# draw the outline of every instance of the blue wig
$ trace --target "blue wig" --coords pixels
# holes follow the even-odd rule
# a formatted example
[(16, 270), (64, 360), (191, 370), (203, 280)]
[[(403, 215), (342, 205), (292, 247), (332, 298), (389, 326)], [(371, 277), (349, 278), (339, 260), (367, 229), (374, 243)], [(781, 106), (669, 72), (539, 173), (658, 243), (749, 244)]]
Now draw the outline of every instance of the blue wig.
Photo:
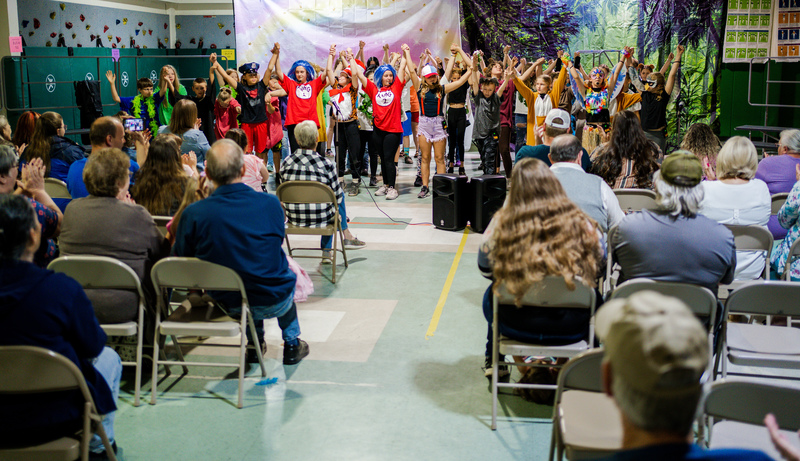
[(378, 87), (382, 86), (382, 78), (386, 71), (390, 71), (393, 76), (393, 81), (397, 78), (397, 74), (395, 69), (391, 65), (387, 64), (382, 64), (375, 70), (374, 75), (375, 82)]
[(306, 69), (307, 75), (307, 82), (314, 80), (315, 76), (315, 72), (313, 66), (308, 62), (304, 60), (298, 60), (293, 63), (287, 75), (287, 76), (296, 82), (298, 81), (295, 75), (295, 71), (298, 66)]

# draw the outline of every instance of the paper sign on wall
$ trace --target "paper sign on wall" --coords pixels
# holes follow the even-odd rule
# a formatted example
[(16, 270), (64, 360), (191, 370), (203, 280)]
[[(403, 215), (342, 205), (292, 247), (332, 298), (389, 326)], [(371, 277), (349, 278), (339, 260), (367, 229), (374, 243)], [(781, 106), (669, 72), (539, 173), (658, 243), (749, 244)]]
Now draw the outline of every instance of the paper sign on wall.
[(22, 37), (20, 36), (11, 36), (9, 38), (10, 52), (13, 53), (20, 53), (23, 51), (22, 42)]
[(235, 61), (235, 50), (231, 49), (222, 49), (221, 51), (221, 55), (227, 59), (227, 60), (232, 62)]
[(112, 49), (112, 60), (116, 62), (118, 62), (120, 58), (120, 50), (118, 49)]

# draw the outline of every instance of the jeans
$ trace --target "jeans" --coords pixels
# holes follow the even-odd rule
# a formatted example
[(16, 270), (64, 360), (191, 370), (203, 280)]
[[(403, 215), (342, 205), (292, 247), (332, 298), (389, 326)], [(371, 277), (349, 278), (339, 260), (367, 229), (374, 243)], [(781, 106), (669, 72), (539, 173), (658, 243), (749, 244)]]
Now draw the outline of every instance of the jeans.
[[(282, 331), (282, 339), (287, 343), (296, 344), (296, 340), (300, 335), (300, 329), (297, 317), (296, 306), (294, 302), (294, 287), (291, 293), (284, 299), (273, 305), (269, 306), (250, 306), (251, 311), (255, 325), (259, 345), (263, 343), (264, 333), (263, 320), (270, 318), (277, 318), (279, 326)], [(235, 318), (241, 316), (241, 305), (235, 305), (237, 306), (225, 309), (230, 316)], [(251, 337), (250, 331), (248, 327), (247, 332), (248, 340), (253, 344), (257, 344)]]
[[(118, 402), (118, 399), (122, 369), (121, 359), (115, 351), (109, 347), (105, 347), (95, 361), (93, 365), (98, 373), (104, 378), (112, 392), (115, 404)], [(102, 424), (110, 442), (114, 443), (114, 428), (115, 412), (111, 412), (103, 416)], [(105, 448), (99, 435), (94, 434), (90, 442), (90, 451), (97, 452), (102, 452)]]
[(290, 148), (289, 141), (288, 132), (285, 128), (283, 131), (283, 137), (281, 151), (281, 159), (286, 158), (289, 156), (290, 152)]
[[(343, 199), (339, 205), (339, 215), (343, 231), (348, 228), (347, 221), (347, 217), (345, 205), (345, 201)], [(332, 246), (332, 240), (335, 236), (321, 236), (321, 249), (330, 249)]]

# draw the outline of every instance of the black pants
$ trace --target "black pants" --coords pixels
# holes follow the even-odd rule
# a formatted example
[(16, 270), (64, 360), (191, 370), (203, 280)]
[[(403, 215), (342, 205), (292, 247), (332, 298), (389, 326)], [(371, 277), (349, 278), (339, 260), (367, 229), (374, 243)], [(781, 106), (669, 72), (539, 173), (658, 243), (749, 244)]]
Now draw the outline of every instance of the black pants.
[(448, 148), (448, 159), (452, 165), (456, 160), (463, 164), (464, 160), (464, 146), (466, 125), (467, 119), (466, 112), (466, 108), (449, 108), (447, 114)]
[[(510, 154), (510, 148), (511, 126), (501, 126), (500, 131), (498, 149), (505, 169), (506, 177), (510, 178), (512, 169), (512, 162)], [(499, 160), (497, 167), (499, 170)]]
[(362, 160), (361, 141), (358, 126), (358, 120), (348, 122), (337, 122), (336, 144), (337, 166), (339, 176), (342, 177), (345, 170), (346, 159), (349, 153), (352, 177), (354, 181), (360, 180), (360, 174), (362, 166)]
[(369, 156), (370, 176), (375, 177), (377, 173), (378, 159), (377, 152), (371, 148), (371, 144), (372, 132), (367, 130), (360, 130), (360, 134), (361, 152), (364, 153), (366, 152)]
[(290, 154), (295, 152), (299, 147), (294, 135), (294, 130), (297, 125), (285, 125), (288, 135), (290, 151)]
[(373, 129), (372, 138), (370, 144), (370, 152), (375, 151), (377, 156), (381, 161), (382, 172), (384, 185), (394, 187), (396, 179), (396, 165), (394, 158), (401, 141), (402, 136), (402, 132), (386, 132), (376, 127)]
[(495, 174), (495, 168), (497, 157), (499, 143), (497, 134), (493, 133), (485, 138), (473, 139), (478, 148), (484, 167), (484, 174), (491, 175)]

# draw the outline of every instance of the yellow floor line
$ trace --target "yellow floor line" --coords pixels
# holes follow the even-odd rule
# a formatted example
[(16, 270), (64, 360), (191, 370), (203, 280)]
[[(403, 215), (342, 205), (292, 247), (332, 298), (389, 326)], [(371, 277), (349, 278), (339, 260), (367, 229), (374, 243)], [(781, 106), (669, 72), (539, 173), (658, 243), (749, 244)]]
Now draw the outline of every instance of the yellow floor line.
[(468, 232), (468, 228), (465, 227), (461, 241), (452, 264), (442, 291), (439, 298), (425, 337), (426, 340), (433, 336), (436, 330), (445, 304), (450, 291), (455, 274), (467, 240)]

